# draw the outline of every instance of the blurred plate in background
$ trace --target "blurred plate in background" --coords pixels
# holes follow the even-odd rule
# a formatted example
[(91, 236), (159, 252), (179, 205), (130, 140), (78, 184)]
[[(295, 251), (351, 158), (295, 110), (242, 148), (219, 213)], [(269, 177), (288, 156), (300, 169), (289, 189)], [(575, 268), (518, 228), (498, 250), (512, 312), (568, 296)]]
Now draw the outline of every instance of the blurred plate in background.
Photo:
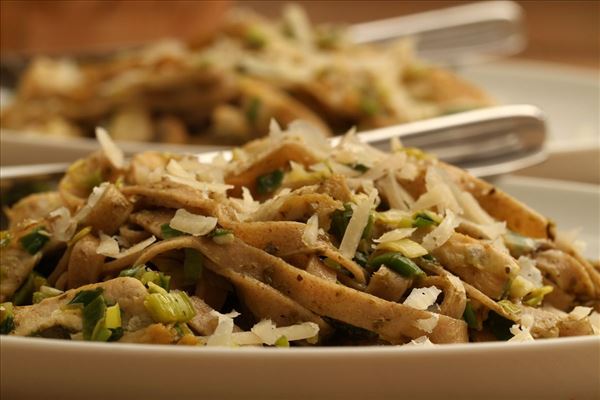
[[(529, 103), (540, 107), (548, 116), (549, 139), (548, 144), (549, 160), (542, 164), (525, 170), (522, 174), (558, 179), (575, 180), (592, 183), (600, 183), (600, 122), (598, 116), (600, 106), (598, 74), (591, 70), (538, 62), (506, 61), (460, 68), (460, 74), (486, 90), (502, 104)], [(81, 138), (64, 140), (4, 130), (1, 136), (1, 164), (6, 165), (71, 161), (99, 148), (95, 140)], [(215, 150), (216, 146), (184, 145), (168, 145), (156, 143), (142, 143), (131, 142), (120, 144), (126, 152), (131, 153), (152, 149), (171, 151), (201, 152)]]
[(543, 164), (523, 170), (520, 174), (600, 184), (600, 79), (599, 72), (594, 70), (533, 61), (506, 61), (489, 64), (474, 65), (460, 68), (459, 74), (484, 89), (501, 104), (518, 103), (527, 103), (535, 105), (544, 111), (548, 119), (548, 136), (547, 147), (550, 157)]

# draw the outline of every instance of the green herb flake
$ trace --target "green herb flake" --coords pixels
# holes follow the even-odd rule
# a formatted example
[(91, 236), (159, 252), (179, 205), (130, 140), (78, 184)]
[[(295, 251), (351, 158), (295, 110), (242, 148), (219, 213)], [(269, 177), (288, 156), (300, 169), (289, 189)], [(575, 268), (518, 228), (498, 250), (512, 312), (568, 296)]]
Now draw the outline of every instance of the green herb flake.
[(12, 237), (10, 233), (11, 232), (4, 230), (6, 231), (0, 231), (0, 248), (4, 248), (8, 246), (10, 244)]
[(14, 321), (14, 308), (12, 302), (6, 302), (1, 304), (0, 305), (0, 335), (5, 335), (11, 333), (15, 326)]
[(45, 284), (46, 280), (36, 272), (31, 272), (27, 279), (16, 292), (13, 297), (13, 303), (18, 306), (27, 304), (31, 304), (33, 299), (33, 293)]
[(382, 264), (395, 271), (401, 275), (410, 278), (422, 276), (425, 276), (424, 271), (419, 268), (413, 261), (397, 252), (388, 252), (375, 257), (368, 262), (369, 266), (379, 268)]
[(91, 290), (84, 290), (77, 293), (71, 300), (67, 305), (81, 305), (84, 307), (91, 303), (94, 300), (100, 296), (103, 292), (103, 288), (98, 288)]
[(469, 328), (474, 329), (478, 329), (478, 322), (477, 317), (470, 302), (467, 302), (465, 308), (463, 315), (463, 318), (467, 324)]
[(350, 203), (344, 203), (344, 209), (338, 209), (331, 213), (331, 224), (330, 231), (340, 242), (343, 237), (353, 213)]
[(255, 27), (251, 27), (247, 32), (245, 37), (246, 43), (250, 48), (256, 49), (260, 49), (266, 46), (267, 42), (267, 39), (265, 35), (262, 31)]
[(284, 335), (283, 335), (277, 339), (274, 344), (277, 347), (285, 348), (290, 347), (290, 344), (286, 336)]
[(48, 242), (50, 238), (44, 227), (37, 227), (32, 231), (28, 234), (20, 238), (19, 242), (20, 242), (22, 246), (29, 254), (34, 255)]
[(261, 106), (262, 104), (260, 99), (256, 97), (254, 97), (250, 99), (250, 100), (245, 114), (247, 119), (251, 124), (255, 124), (257, 122), (260, 112)]
[(269, 173), (259, 176), (256, 180), (257, 189), (260, 194), (268, 194), (273, 192), (280, 187), (284, 177), (284, 172), (280, 168)]
[(184, 267), (183, 265), (184, 275), (184, 280), (185, 284), (195, 284), (202, 275), (204, 261), (201, 253), (194, 249), (186, 248), (185, 250)]
[(144, 305), (152, 317), (155, 322), (166, 323), (187, 322), (195, 316), (196, 312), (189, 298), (185, 292), (179, 291), (175, 291), (168, 293), (164, 293), (158, 292), (149, 294), (144, 301)]
[(359, 172), (363, 173), (367, 172), (370, 168), (367, 166), (363, 164), (359, 163), (352, 163), (354, 164), (349, 164), (349, 167)]
[(165, 224), (161, 225), (161, 233), (164, 239), (167, 239), (184, 235), (184, 233), (178, 230), (173, 228), (168, 224)]
[[(106, 341), (110, 335), (110, 333), (107, 334), (106, 329), (103, 325), (106, 309), (106, 302), (99, 292), (88, 304), (84, 306), (82, 314), (83, 323), (83, 327), (82, 331), (84, 340)], [(89, 300), (89, 297), (84, 300)], [(102, 323), (98, 323), (101, 321), (102, 319)]]

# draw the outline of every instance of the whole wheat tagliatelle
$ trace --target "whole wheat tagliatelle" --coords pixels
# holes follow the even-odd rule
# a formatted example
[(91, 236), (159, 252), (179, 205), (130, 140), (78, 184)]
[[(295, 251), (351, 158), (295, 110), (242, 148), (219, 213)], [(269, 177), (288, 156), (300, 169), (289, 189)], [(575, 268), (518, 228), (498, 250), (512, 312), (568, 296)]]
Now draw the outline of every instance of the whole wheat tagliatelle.
[(434, 344), (498, 340), (519, 341), (599, 333), (600, 273), (597, 265), (585, 259), (574, 245), (562, 238), (549, 220), (496, 188), (421, 151), (394, 143), (389, 154), (362, 143), (350, 132), (335, 148), (307, 123), (295, 122), (284, 132), (273, 122), (269, 136), (234, 150), (231, 161), (219, 156), (210, 163), (201, 163), (196, 156), (148, 152), (126, 161), (103, 130), (98, 131), (102, 150), (74, 163), (62, 178), (58, 191), (28, 196), (7, 211), (11, 224), (1, 237), (1, 333), (78, 340), (218, 346), (363, 345)]
[(213, 144), (242, 144), (268, 132), (269, 120), (273, 118), (286, 125), (297, 118), (307, 120), (333, 134), (341, 134), (352, 126), (366, 129), (406, 122), (489, 105), (491, 101), (482, 91), (447, 70), (428, 64), (413, 54), (411, 42), (405, 39), (379, 46), (354, 44), (349, 41), (343, 27), (313, 26), (299, 7), (289, 6), (280, 20), (270, 20), (248, 11), (233, 10), (214, 37), (199, 46), (171, 39), (119, 52), (95, 61), (79, 62), (71, 59), (40, 57), (34, 59), (23, 74), (12, 102), (0, 112), (0, 127), (13, 130), (62, 137), (93, 137), (95, 126), (105, 126), (116, 140), (152, 142)]

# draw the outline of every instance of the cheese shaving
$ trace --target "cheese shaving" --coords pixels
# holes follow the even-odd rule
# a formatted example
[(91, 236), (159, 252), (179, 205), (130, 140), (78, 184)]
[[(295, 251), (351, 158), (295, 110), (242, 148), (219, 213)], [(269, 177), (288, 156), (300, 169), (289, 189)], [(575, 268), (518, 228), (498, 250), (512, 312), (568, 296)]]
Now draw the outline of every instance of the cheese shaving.
[(439, 316), (438, 314), (431, 314), (433, 315), (429, 318), (423, 319), (419, 319), (415, 321), (415, 327), (427, 333), (432, 333), (435, 328), (438, 324)]
[(353, 258), (360, 241), (364, 229), (368, 223), (369, 215), (377, 194), (377, 190), (372, 190), (369, 194), (368, 198), (361, 200), (354, 211), (343, 237), (339, 249), (340, 253), (346, 258), (351, 259)]
[(413, 308), (421, 310), (425, 310), (431, 306), (436, 302), (437, 298), (442, 291), (434, 286), (423, 288), (414, 288), (409, 295), (405, 300), (403, 304)]
[(435, 344), (431, 342), (427, 336), (422, 336), (415, 339), (404, 345), (402, 346), (405, 347), (431, 347), (436, 346)]
[(96, 253), (112, 258), (119, 259), (141, 251), (156, 241), (156, 237), (152, 236), (148, 238), (143, 241), (138, 243), (131, 247), (122, 251), (119, 250), (119, 244), (116, 238), (106, 235), (101, 232), (100, 235), (100, 243), (97, 248)]
[(65, 242), (69, 241), (75, 233), (77, 228), (77, 221), (71, 218), (71, 214), (69, 210), (65, 207), (61, 207), (48, 214), (52, 219), (51, 225), (51, 229), (53, 233), (53, 237), (57, 240)]
[(441, 246), (451, 237), (454, 232), (454, 228), (458, 227), (459, 222), (454, 213), (450, 210), (446, 210), (446, 216), (440, 224), (424, 237), (422, 242), (422, 246), (429, 251), (431, 251)]
[(577, 320), (581, 320), (588, 316), (593, 310), (593, 308), (589, 307), (580, 306), (576, 306), (569, 314), (569, 316), (573, 319)]
[(74, 218), (77, 222), (81, 222), (88, 216), (92, 209), (98, 202), (102, 196), (108, 188), (109, 184), (108, 182), (104, 182), (98, 186), (94, 187), (86, 202), (86, 204), (75, 214)]
[(191, 213), (184, 209), (178, 209), (169, 223), (170, 227), (179, 231), (190, 234), (194, 236), (202, 236), (211, 232), (217, 226), (217, 218), (204, 216)]
[(309, 247), (313, 247), (317, 245), (319, 230), (318, 220), (318, 216), (319, 215), (315, 214), (310, 217), (306, 224), (302, 237), (303, 242)]
[(379, 243), (391, 242), (395, 241), (411, 236), (414, 231), (416, 231), (416, 228), (399, 228), (385, 233), (378, 238), (373, 241)]
[(124, 155), (122, 151), (113, 141), (105, 129), (101, 127), (96, 127), (96, 137), (102, 148), (103, 153), (114, 167), (120, 169), (124, 167)]

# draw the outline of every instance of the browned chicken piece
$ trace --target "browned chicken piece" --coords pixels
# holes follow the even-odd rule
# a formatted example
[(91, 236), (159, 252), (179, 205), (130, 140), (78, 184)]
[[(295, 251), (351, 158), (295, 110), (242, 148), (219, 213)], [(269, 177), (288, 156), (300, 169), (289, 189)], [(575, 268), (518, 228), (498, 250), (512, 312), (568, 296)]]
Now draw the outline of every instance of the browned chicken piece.
[(465, 281), (471, 284), (493, 299), (500, 299), (503, 295), (509, 284), (519, 270), (519, 266), (513, 258), (495, 248), (491, 245), (461, 234), (454, 233), (446, 243), (431, 252), (445, 268)]
[(47, 217), (49, 213), (59, 208), (63, 205), (62, 200), (59, 193), (55, 192), (46, 192), (33, 194), (24, 198), (5, 211), (9, 221), (9, 229), (16, 229), (17, 225), (28, 220), (39, 220)]
[(105, 257), (97, 253), (97, 249), (100, 242), (95, 236), (88, 234), (76, 242), (73, 246), (69, 260), (67, 270), (67, 287), (71, 289), (88, 284), (94, 283), (98, 281), (104, 264)]
[(579, 297), (591, 299), (597, 296), (595, 288), (584, 266), (571, 256), (559, 250), (547, 250), (539, 253), (535, 256), (536, 266), (541, 270), (545, 277), (554, 283), (554, 284), (567, 293), (571, 293)]
[(103, 232), (104, 234), (111, 235), (117, 232), (120, 226), (124, 224), (133, 209), (133, 205), (113, 184), (109, 184), (104, 192), (82, 222), (84, 226), (91, 226), (95, 232)]
[(412, 285), (413, 280), (402, 276), (394, 272), (385, 266), (381, 266), (371, 277), (368, 285), (366, 291), (373, 295), (389, 301), (398, 302)]

